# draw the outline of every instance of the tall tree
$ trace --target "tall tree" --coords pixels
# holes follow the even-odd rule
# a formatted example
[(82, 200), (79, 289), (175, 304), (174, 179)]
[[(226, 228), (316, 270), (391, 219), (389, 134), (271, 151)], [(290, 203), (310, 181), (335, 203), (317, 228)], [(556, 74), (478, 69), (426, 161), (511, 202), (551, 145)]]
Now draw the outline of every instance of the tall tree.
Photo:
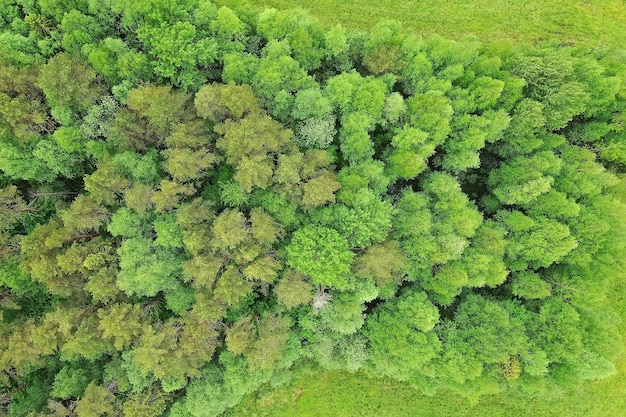
[(348, 286), (350, 267), (354, 254), (348, 250), (348, 243), (344, 237), (334, 230), (326, 227), (305, 226), (294, 233), (292, 240), (287, 247), (287, 263), (298, 271), (309, 276), (314, 284), (336, 287), (340, 289)]

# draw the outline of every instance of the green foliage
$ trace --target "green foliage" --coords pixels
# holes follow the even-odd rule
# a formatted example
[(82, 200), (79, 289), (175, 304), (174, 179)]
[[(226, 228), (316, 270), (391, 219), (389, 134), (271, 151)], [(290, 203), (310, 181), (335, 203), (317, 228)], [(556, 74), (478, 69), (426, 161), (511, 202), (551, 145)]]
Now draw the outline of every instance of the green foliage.
[(38, 142), (37, 146), (32, 152), (33, 156), (45, 163), (49, 170), (53, 172), (57, 176), (61, 176), (67, 178), (75, 178), (84, 176), (84, 170), (82, 165), (84, 161), (84, 156), (77, 152), (69, 152), (54, 141), (44, 139)]
[(55, 56), (42, 68), (39, 78), (38, 84), (44, 92), (51, 107), (60, 111), (68, 109), (70, 113), (69, 119), (56, 117), (61, 124), (71, 124), (75, 123), (74, 114), (83, 116), (102, 94), (103, 90), (96, 73), (83, 59), (64, 53)]
[(141, 416), (152, 417), (157, 417), (163, 414), (167, 406), (167, 399), (161, 392), (154, 392), (157, 390), (148, 390), (132, 395), (124, 404), (124, 417), (137, 417)]
[[(306, 11), (262, 11), (207, 1), (12, 1), (0, 7), (0, 68), (0, 382), (9, 415), (146, 416), (218, 416), (237, 404), (248, 393), (275, 386), (315, 368), (357, 371), (405, 382), (429, 394), (453, 393), (476, 403), (480, 397), (502, 392), (519, 405), (537, 398), (555, 398), (590, 381), (615, 378), (623, 343), (620, 272), (624, 270), (623, 126), (625, 63), (619, 52), (546, 42), (533, 46), (482, 44), (475, 38), (418, 37), (398, 22), (384, 21), (360, 33), (337, 26), (327, 32)], [(398, 13), (418, 13), (398, 4)], [(370, 412), (356, 407), (350, 415)]]
[(526, 271), (514, 275), (512, 279), (512, 288), (511, 290), (513, 294), (521, 298), (532, 299), (544, 298), (551, 295), (550, 285), (546, 282), (536, 273)]
[(181, 260), (176, 254), (170, 251), (154, 246), (150, 240), (145, 238), (132, 238), (124, 241), (119, 249), (120, 263), (120, 271), (118, 275), (117, 284), (120, 289), (130, 295), (136, 294), (140, 296), (154, 296), (159, 292), (175, 289), (177, 283), (176, 276), (179, 276), (181, 268)]
[(65, 50), (72, 53), (80, 52), (82, 46), (86, 44), (96, 43), (94, 42), (103, 35), (103, 29), (97, 19), (92, 16), (86, 15), (77, 10), (72, 10), (65, 13), (61, 22), (60, 28), (63, 33), (62, 45)]
[(288, 270), (283, 275), (278, 285), (274, 289), (278, 300), (288, 308), (293, 308), (307, 303), (311, 301), (313, 297), (313, 286), (309, 283), (305, 281), (304, 276), (292, 270)]
[(442, 144), (450, 131), (450, 119), (453, 113), (453, 109), (449, 99), (440, 91), (432, 90), (421, 94), (414, 94), (407, 102), (407, 117), (411, 126), (419, 129), (427, 133), (436, 144)]
[(0, 166), (7, 177), (16, 180), (22, 180), (42, 182), (51, 182), (55, 179), (55, 174), (49, 170), (45, 162), (40, 159), (34, 157), (31, 149), (22, 149), (8, 142), (0, 142), (2, 145), (0, 148)]
[(113, 340), (113, 345), (117, 350), (121, 350), (130, 345), (133, 340), (142, 333), (142, 326), (141, 322), (143, 315), (141, 310), (138, 305), (118, 304), (112, 304), (107, 309), (103, 309), (98, 312), (98, 316), (100, 320), (99, 327), (102, 331), (102, 338)]
[(387, 241), (382, 244), (369, 247), (356, 261), (354, 267), (354, 271), (357, 276), (374, 280), (379, 287), (384, 287), (388, 284), (393, 283), (399, 283), (404, 277), (403, 271), (407, 268), (406, 258), (397, 241)]
[(348, 286), (350, 266), (353, 259), (353, 253), (349, 251), (348, 243), (344, 237), (335, 230), (325, 227), (306, 226), (296, 231), (290, 243), (287, 247), (288, 256), (287, 260), (288, 264), (298, 271), (309, 276), (314, 284), (336, 287), (340, 289)]
[(367, 117), (368, 123), (374, 123), (382, 114), (383, 109), (385, 105), (385, 100), (387, 92), (387, 87), (381, 79), (370, 77), (363, 77), (355, 71), (341, 74), (329, 79), (325, 90), (331, 103), (339, 109), (343, 115), (348, 115), (352, 113), (361, 113)]
[(494, 193), (503, 204), (522, 204), (530, 202), (539, 196), (546, 193), (551, 189), (555, 178), (549, 174), (556, 175), (560, 170), (562, 162), (551, 152), (547, 151), (535, 154), (531, 157), (519, 157), (513, 160), (508, 164), (491, 172), (489, 180)]
[(501, 306), (494, 302), (479, 296), (471, 296), (459, 305), (453, 327), (448, 328), (442, 331), (442, 336), (452, 349), (459, 349), (461, 353), (470, 359), (475, 359), (484, 364), (492, 363), (505, 362), (510, 358), (524, 351), (527, 346), (527, 337), (524, 332), (524, 324), (519, 318), (512, 316)]
[(410, 179), (415, 177), (427, 168), (427, 163), (428, 159), (435, 151), (436, 144), (428, 141), (428, 134), (418, 129), (405, 125), (397, 131), (396, 135), (392, 139), (391, 144), (393, 148), (387, 152), (386, 159), (389, 175), (395, 178)]
[[(368, 320), (366, 332), (371, 344), (371, 359), (377, 371), (401, 380), (410, 379), (413, 374), (420, 371), (432, 360), (438, 355), (441, 349), (441, 343), (437, 335), (430, 331), (439, 319), (439, 314), (435, 306), (430, 303), (425, 293), (415, 292), (408, 292), (396, 300), (389, 302)], [(404, 318), (410, 316), (410, 321)]]
[(164, 137), (170, 132), (171, 125), (183, 119), (188, 106), (189, 96), (179, 91), (173, 91), (170, 86), (143, 86), (132, 90), (129, 94), (126, 104), (129, 108), (135, 111), (142, 117), (147, 119), (151, 127), (155, 129), (157, 135)]
[(192, 23), (179, 21), (172, 24), (148, 25), (140, 27), (137, 31), (138, 38), (146, 47), (153, 59), (152, 63), (153, 71), (157, 76), (169, 78), (173, 84), (180, 87), (184, 90), (196, 89), (208, 80), (198, 67), (205, 68), (213, 64), (217, 56), (217, 44), (215, 40), (209, 38), (199, 39), (196, 28)]
[(385, 239), (391, 228), (394, 211), (390, 202), (382, 201), (369, 190), (363, 189), (356, 193), (355, 197), (350, 206), (338, 205), (321, 209), (311, 214), (312, 222), (334, 228), (342, 235), (347, 237), (350, 247), (367, 247), (381, 242)]
[[(258, 69), (251, 81), (255, 93), (267, 101), (269, 110), (271, 114), (279, 119), (286, 117), (290, 112), (290, 108), (294, 99), (293, 93), (299, 90), (307, 88), (312, 86), (313, 82), (312, 78), (301, 68), (298, 62), (289, 56), (284, 55), (280, 56), (265, 56), (261, 58), (258, 65)], [(274, 44), (271, 41), (268, 48)]]
[(134, 237), (140, 237), (147, 232), (146, 228), (142, 224), (144, 220), (140, 215), (125, 207), (123, 207), (111, 216), (111, 220), (107, 226), (107, 230), (114, 236), (119, 236), (131, 238)]
[(18, 144), (24, 144), (36, 138), (41, 134), (50, 132), (53, 127), (47, 109), (44, 104), (44, 94), (36, 85), (40, 70), (36, 67), (19, 68), (9, 65), (1, 65), (2, 73), (0, 80), (2, 81), (0, 91), (0, 107), (2, 111), (0, 118), (0, 130), (2, 137), (13, 136), (12, 140)]
[(567, 226), (549, 218), (541, 217), (534, 219), (525, 215), (518, 211), (500, 213), (502, 220), (510, 231), (510, 237), (506, 248), (508, 265), (512, 270), (522, 270), (529, 266), (533, 268), (547, 267), (560, 260), (578, 245)]
[[(280, 153), (289, 148), (289, 140), (292, 131), (282, 129), (278, 123), (265, 115), (252, 114), (239, 121), (227, 120), (219, 129), (223, 131), (224, 137), (217, 140), (217, 147), (225, 153), (229, 164), (234, 167), (236, 172), (233, 178), (241, 185), (242, 191), (251, 192), (253, 188), (267, 189), (273, 170), (273, 164), (268, 155)], [(248, 140), (251, 135), (256, 140)]]
[(333, 140), (335, 135), (335, 118), (332, 114), (332, 108), (329, 101), (318, 88), (310, 88), (298, 92), (295, 99), (292, 115), (294, 119), (300, 120), (295, 130), (297, 133), (295, 140), (296, 144), (306, 148), (327, 148)]
[(84, 195), (79, 195), (68, 208), (59, 212), (59, 214), (67, 231), (71, 233), (83, 232), (97, 230), (100, 226), (109, 216), (108, 210), (102, 206), (100, 202), (90, 196)]
[(114, 411), (113, 403), (114, 399), (114, 396), (111, 392), (107, 391), (105, 387), (90, 383), (81, 399), (77, 402), (76, 413), (79, 417), (101, 417)]
[(469, 239), (473, 236), (482, 222), (482, 216), (469, 202), (467, 198), (462, 192), (459, 185), (453, 177), (442, 173), (435, 173), (425, 179), (424, 183), (425, 193), (405, 192), (396, 207), (399, 211), (394, 223), (395, 237), (403, 242), (403, 247), (409, 258), (411, 269), (410, 278), (414, 280), (425, 273), (429, 275), (434, 272), (434, 276), (427, 281), (428, 287), (445, 298), (440, 301), (448, 300), (456, 294), (461, 287), (467, 284), (467, 274), (459, 263), (447, 265), (440, 271), (436, 264), (443, 264), (460, 258), (470, 243)]
[(194, 101), (198, 116), (216, 122), (222, 122), (227, 119), (236, 120), (240, 120), (246, 115), (260, 110), (260, 102), (248, 85), (238, 86), (231, 82), (227, 85), (212, 84), (202, 87), (197, 93)]
[(89, 383), (96, 375), (93, 374), (94, 369), (92, 367), (80, 368), (65, 365), (57, 374), (54, 381), (51, 393), (51, 397), (67, 400), (73, 398), (79, 398), (83, 396), (83, 394)]

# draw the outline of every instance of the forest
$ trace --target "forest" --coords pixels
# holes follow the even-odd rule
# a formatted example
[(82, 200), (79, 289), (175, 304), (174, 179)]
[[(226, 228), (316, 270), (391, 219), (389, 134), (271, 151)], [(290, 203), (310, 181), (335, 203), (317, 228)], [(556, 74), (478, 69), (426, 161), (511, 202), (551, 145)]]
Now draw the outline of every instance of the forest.
[(207, 0), (4, 0), (0, 6), (0, 417), (212, 417), (222, 415), (257, 390), (279, 386), (316, 370), (356, 371), (401, 382), (429, 396), (448, 390), (471, 404), (498, 393), (532, 398), (542, 393), (558, 393), (616, 375), (616, 363), (624, 349), (626, 308), (608, 300), (626, 274), (626, 52), (612, 48), (594, 48), (548, 40), (531, 45), (484, 44), (472, 37), (454, 40), (435, 35), (419, 36), (396, 21), (384, 20), (366, 31), (323, 26), (304, 10), (229, 8)]

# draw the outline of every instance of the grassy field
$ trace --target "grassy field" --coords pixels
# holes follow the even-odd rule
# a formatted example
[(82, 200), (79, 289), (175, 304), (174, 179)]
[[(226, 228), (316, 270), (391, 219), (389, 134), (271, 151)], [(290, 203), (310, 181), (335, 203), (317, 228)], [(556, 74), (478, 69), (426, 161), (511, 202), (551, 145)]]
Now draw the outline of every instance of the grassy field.
[(427, 397), (412, 389), (396, 382), (385, 380), (371, 379), (361, 374), (335, 373), (330, 372), (313, 374), (275, 390), (249, 397), (228, 415), (232, 417), (446, 417), (617, 417), (623, 417), (626, 409), (626, 369), (621, 369), (621, 373), (612, 378), (591, 384), (582, 389), (554, 398), (519, 399), (500, 395), (484, 398), (476, 405), (472, 406), (466, 400), (446, 391), (432, 397)]
[[(453, 39), (473, 35), (484, 42), (499, 41), (518, 43), (533, 42), (550, 38), (557, 38), (570, 43), (626, 48), (626, 0), (600, 0), (580, 1), (550, 0), (313, 0), (306, 2), (283, 0), (222, 0), (217, 2), (234, 8), (247, 3), (259, 11), (268, 6), (282, 9), (300, 6), (307, 9), (327, 27), (340, 23), (346, 27), (366, 29), (382, 19), (395, 19), (424, 36), (434, 32)], [(475, 407), (450, 392), (443, 392), (433, 397), (428, 397), (400, 383), (388, 380), (372, 379), (362, 374), (327, 372), (315, 373), (273, 390), (269, 389), (247, 397), (239, 406), (227, 415), (234, 417), (405, 417), (483, 417), (623, 417), (626, 413), (626, 357), (618, 363), (619, 374), (611, 378), (589, 384), (582, 388), (553, 398), (538, 397), (521, 399), (504, 395), (483, 398)], [(626, 306), (626, 285), (622, 284), (612, 292), (615, 305)]]
[(266, 7), (285, 9), (299, 6), (308, 10), (327, 26), (339, 23), (347, 27), (366, 29), (381, 19), (394, 19), (424, 35), (434, 33), (453, 38), (474, 35), (486, 42), (494, 40), (520, 42), (530, 42), (554, 37), (570, 42), (582, 42), (594, 45), (626, 46), (626, 2), (622, 0), (467, 0), (313, 0), (306, 1), (284, 0), (221, 0), (217, 2), (231, 7), (247, 3), (260, 10)]

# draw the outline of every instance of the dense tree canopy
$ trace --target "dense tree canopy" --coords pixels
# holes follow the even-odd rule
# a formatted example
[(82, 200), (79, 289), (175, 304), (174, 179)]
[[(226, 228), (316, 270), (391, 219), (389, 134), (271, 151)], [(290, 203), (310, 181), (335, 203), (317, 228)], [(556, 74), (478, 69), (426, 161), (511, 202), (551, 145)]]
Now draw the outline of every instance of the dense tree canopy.
[(0, 7), (0, 413), (12, 417), (217, 416), (266, 383), (279, 384), (313, 368), (359, 370), (395, 378), (431, 393), (446, 387), (474, 401), (484, 394), (515, 391), (521, 395), (572, 386), (612, 375), (624, 340), (617, 323), (626, 316), (607, 305), (607, 293), (624, 275), (626, 255), (626, 146), (624, 116), (626, 105), (626, 62), (623, 55), (551, 43), (515, 48), (485, 48), (472, 37), (458, 41), (414, 35), (395, 22), (382, 22), (366, 34), (321, 26), (305, 12), (232, 10), (207, 0), (8, 1)]

